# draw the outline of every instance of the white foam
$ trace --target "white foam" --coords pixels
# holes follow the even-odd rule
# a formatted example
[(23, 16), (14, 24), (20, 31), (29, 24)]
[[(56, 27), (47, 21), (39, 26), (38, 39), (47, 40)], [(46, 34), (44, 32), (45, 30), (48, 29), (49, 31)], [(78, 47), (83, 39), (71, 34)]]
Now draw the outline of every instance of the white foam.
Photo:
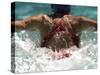
[[(93, 43), (97, 41), (96, 37), (97, 33), (89, 33), (85, 32), (82, 36), (86, 35), (85, 37), (87, 37), (86, 42), (85, 39), (82, 37), (81, 38), (81, 48), (79, 49), (77, 49), (73, 52), (74, 51), (72, 50), (76, 48), (72, 48), (71, 49), (73, 53), (74, 54), (69, 58), (68, 58), (57, 60), (52, 59), (51, 54), (51, 50), (46, 48), (37, 48), (36, 44), (35, 44), (34, 40), (33, 40), (28, 36), (25, 37), (23, 34), (27, 34), (27, 32), (23, 32), (23, 33), (20, 32), (20, 34), (19, 33), (16, 35), (16, 57), (15, 61), (16, 63), (16, 67), (15, 71), (18, 73), (29, 72), (34, 72), (47, 71), (51, 71), (66, 70), (83, 69), (96, 68), (97, 66), (97, 44)], [(96, 34), (94, 35), (96, 36), (92, 38), (96, 40), (94, 40), (93, 41), (90, 34)], [(19, 36), (19, 35), (21, 34), (21, 36)], [(25, 38), (23, 39), (22, 39), (23, 37)], [(37, 38), (38, 40), (38, 37)]]

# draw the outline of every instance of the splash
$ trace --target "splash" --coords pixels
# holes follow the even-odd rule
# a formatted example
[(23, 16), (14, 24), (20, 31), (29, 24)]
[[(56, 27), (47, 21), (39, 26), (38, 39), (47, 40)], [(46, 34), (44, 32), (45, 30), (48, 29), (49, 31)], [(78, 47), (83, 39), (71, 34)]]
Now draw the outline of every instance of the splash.
[[(15, 71), (16, 73), (33, 72), (38, 72), (51, 71), (55, 71), (72, 70), (78, 70), (91, 69), (95, 69), (97, 66), (97, 33), (89, 32), (85, 32), (87, 31), (82, 32), (81, 39), (81, 48), (78, 49), (72, 48), (69, 49), (73, 51), (73, 49), (75, 50), (72, 55), (71, 57), (58, 60), (56, 60), (52, 59), (52, 54), (51, 50), (44, 47), (45, 48), (41, 48), (39, 47), (40, 45), (40, 36), (38, 32), (30, 32), (22, 31), (18, 33), (15, 33), (15, 53), (16, 51), (15, 58), (15, 66), (16, 64)], [(14, 40), (14, 38), (11, 39)], [(13, 45), (13, 40), (12, 43)]]

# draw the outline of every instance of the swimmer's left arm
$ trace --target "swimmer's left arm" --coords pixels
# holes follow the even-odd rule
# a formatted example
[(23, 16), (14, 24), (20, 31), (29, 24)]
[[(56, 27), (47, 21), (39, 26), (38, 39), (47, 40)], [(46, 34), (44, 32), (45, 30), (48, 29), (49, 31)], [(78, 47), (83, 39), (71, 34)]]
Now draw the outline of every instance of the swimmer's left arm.
[(97, 29), (97, 21), (83, 16), (80, 16), (80, 24), (81, 22), (84, 26), (91, 27), (95, 27), (96, 31)]

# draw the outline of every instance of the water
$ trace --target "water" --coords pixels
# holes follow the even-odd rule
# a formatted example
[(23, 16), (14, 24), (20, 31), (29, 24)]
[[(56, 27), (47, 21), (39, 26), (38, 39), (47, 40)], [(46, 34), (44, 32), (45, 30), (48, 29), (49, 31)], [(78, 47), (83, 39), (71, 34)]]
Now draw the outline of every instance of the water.
[[(41, 48), (39, 47), (41, 38), (40, 37), (39, 32), (34, 31), (32, 32), (22, 31), (18, 33), (16, 31), (15, 36), (15, 50), (16, 54), (15, 55), (15, 71), (16, 73), (33, 72), (55, 71), (72, 70), (80, 70), (89, 69), (93, 69), (97, 68), (97, 32), (93, 32), (83, 31), (81, 37), (81, 48), (74, 52), (72, 56), (69, 58), (68, 58), (57, 60), (52, 59), (51, 54), (52, 53), (50, 49), (45, 48)], [(15, 10), (16, 15), (16, 19), (23, 19), (29, 16), (34, 15), (41, 13), (48, 14), (52, 13), (50, 6), (51, 5), (45, 4), (47, 5), (41, 4), (23, 3), (16, 3), (16, 12)], [(96, 19), (97, 17), (97, 9), (94, 7), (88, 7), (72, 6), (71, 9), (71, 14), (76, 15), (83, 15), (93, 19)], [(14, 38), (12, 38), (12, 46), (14, 42), (13, 43)]]

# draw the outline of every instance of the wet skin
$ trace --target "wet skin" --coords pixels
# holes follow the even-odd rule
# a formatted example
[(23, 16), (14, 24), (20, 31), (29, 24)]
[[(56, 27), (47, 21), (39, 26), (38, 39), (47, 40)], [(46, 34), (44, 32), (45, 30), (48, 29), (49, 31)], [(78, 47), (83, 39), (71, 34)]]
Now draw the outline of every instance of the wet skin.
[[(74, 41), (80, 38), (80, 33), (84, 30), (88, 29), (90, 27), (94, 27), (96, 31), (97, 29), (97, 21), (93, 20), (83, 16), (77, 16), (69, 15), (65, 15), (62, 17), (64, 21), (65, 27), (66, 30), (64, 31), (60, 31), (55, 33), (52, 37), (51, 39), (50, 37), (50, 41), (48, 41), (46, 46), (45, 47), (51, 48), (54, 52), (55, 50), (59, 52), (59, 50), (60, 50), (64, 48), (68, 48), (68, 44), (70, 48), (71, 46), (75, 45), (72, 43), (75, 43), (71, 40), (75, 40)], [(35, 16), (32, 16), (23, 20), (16, 21), (12, 21), (11, 24), (12, 27), (15, 27), (15, 31), (18, 31), (16, 32), (23, 30), (32, 31), (39, 30), (40, 32), (41, 37), (43, 40), (46, 35), (47, 37), (47, 35), (52, 29), (56, 24), (58, 24), (61, 18), (57, 18), (53, 19), (49, 17), (46, 15), (39, 15)], [(72, 36), (68, 37), (70, 36), (66, 35), (66, 32), (69, 32), (69, 34), (73, 34), (71, 32), (72, 32), (78, 37), (72, 38), (74, 39), (68, 39)], [(68, 26), (68, 21), (70, 24), (70, 26)], [(75, 41), (78, 42), (79, 45), (80, 41), (79, 41)], [(71, 31), (70, 33), (69, 28)], [(67, 55), (66, 53), (65, 55)]]

